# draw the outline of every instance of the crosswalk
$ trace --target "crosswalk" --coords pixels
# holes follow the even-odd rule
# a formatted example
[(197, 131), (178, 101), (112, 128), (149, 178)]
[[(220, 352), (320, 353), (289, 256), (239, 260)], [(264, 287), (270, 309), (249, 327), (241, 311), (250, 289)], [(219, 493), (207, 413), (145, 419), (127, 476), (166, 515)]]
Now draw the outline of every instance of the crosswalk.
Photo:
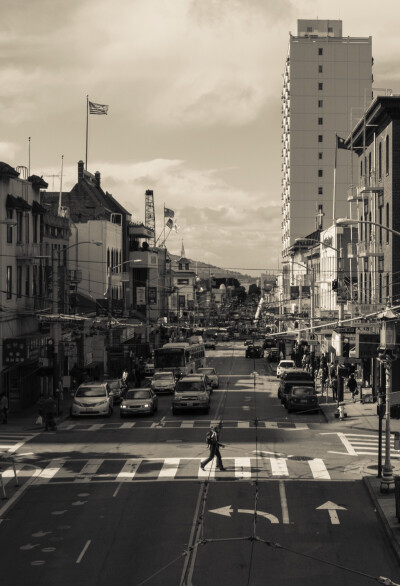
[(189, 458), (169, 457), (165, 458), (93, 459), (76, 459), (60, 458), (50, 461), (46, 467), (41, 470), (34, 483), (36, 485), (52, 483), (115, 482), (139, 481), (204, 480), (225, 481), (258, 479), (262, 481), (276, 479), (331, 480), (331, 475), (322, 459), (316, 458), (303, 459), (251, 457), (224, 458), (225, 471), (220, 471), (215, 468), (215, 464), (208, 464), (204, 471), (200, 466), (201, 458)]
[(0, 435), (0, 454), (10, 454), (16, 452), (20, 448), (27, 442), (33, 438), (38, 434), (20, 433), (21, 432), (5, 431), (1, 430)]
[[(218, 420), (176, 420), (172, 419), (150, 420), (141, 419), (122, 423), (112, 423), (114, 422), (100, 423), (77, 422), (65, 421), (58, 426), (58, 431), (70, 431), (93, 432), (112, 430), (153, 429), (208, 429), (210, 426), (219, 424)], [(260, 429), (275, 429), (291, 431), (300, 431), (309, 429), (309, 425), (306, 423), (281, 422), (272, 421), (257, 421), (257, 427)], [(250, 429), (255, 428), (255, 421), (248, 421), (233, 420), (223, 422), (223, 429)]]
[[(379, 439), (377, 434), (364, 434), (350, 433), (340, 434), (339, 432), (339, 436), (350, 455), (359, 456), (377, 456), (379, 447)], [(391, 435), (391, 451), (390, 449), (391, 458), (400, 459), (400, 450), (394, 450), (394, 439)], [(385, 440), (385, 436), (383, 433), (382, 442), (382, 451), (384, 452), (386, 443)]]

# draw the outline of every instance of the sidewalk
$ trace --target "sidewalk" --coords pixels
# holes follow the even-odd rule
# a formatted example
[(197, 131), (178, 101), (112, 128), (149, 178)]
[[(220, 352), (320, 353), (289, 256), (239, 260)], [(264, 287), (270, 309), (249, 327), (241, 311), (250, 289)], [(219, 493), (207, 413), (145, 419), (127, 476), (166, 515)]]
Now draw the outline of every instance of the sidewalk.
[[(340, 426), (342, 430), (344, 425), (353, 431), (356, 430), (369, 433), (375, 432), (378, 437), (379, 419), (377, 413), (377, 403), (367, 403), (363, 404), (359, 399), (353, 404), (350, 393), (345, 392), (344, 400), (347, 417), (341, 421), (335, 417), (336, 405), (331, 396), (326, 400), (326, 396), (320, 396), (320, 407), (327, 422)], [(400, 564), (400, 523), (396, 515), (396, 510), (395, 495), (394, 491), (389, 493), (381, 493), (380, 488), (380, 480), (377, 476), (377, 466), (375, 474), (368, 473), (363, 476), (363, 480), (385, 529)], [(391, 460), (394, 475), (400, 475), (400, 462), (397, 458)], [(400, 419), (391, 419), (391, 432), (400, 432)], [(383, 444), (383, 453), (382, 458), (384, 464), (385, 428), (385, 418), (382, 422)]]

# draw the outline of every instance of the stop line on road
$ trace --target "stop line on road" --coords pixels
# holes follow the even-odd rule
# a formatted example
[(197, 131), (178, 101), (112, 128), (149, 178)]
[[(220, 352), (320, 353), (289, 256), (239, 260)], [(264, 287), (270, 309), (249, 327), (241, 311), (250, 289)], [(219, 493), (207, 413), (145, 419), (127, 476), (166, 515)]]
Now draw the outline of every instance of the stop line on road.
[[(164, 419), (159, 421), (149, 420), (140, 420), (122, 423), (111, 423), (93, 424), (81, 422), (72, 423), (68, 422), (64, 422), (57, 428), (61, 431), (69, 431), (94, 432), (112, 430), (119, 430), (146, 429), (150, 428), (155, 429), (203, 429), (220, 423), (220, 420), (180, 420)], [(306, 423), (302, 423), (269, 421), (261, 421), (257, 420), (257, 427), (263, 429), (275, 429), (291, 431), (301, 431), (308, 430), (310, 426)], [(232, 420), (228, 421), (223, 421), (223, 428), (230, 429), (251, 429), (256, 427), (254, 421), (242, 420)]]
[(203, 470), (200, 466), (201, 458), (167, 458), (91, 459), (83, 460), (60, 458), (50, 461), (37, 477), (35, 484), (58, 483), (73, 483), (97, 481), (112, 482), (121, 482), (134, 480), (145, 481), (182, 480), (213, 480), (217, 481), (248, 480), (290, 479), (315, 480), (331, 480), (331, 476), (322, 459), (312, 458), (297, 460), (288, 458), (262, 457), (224, 457), (225, 471), (216, 470), (214, 465)]

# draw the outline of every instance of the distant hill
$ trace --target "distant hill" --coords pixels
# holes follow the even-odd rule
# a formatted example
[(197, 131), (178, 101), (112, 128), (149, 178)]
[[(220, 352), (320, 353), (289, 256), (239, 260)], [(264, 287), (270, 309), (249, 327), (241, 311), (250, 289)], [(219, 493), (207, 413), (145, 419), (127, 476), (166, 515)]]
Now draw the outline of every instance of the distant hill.
[[(190, 261), (191, 269), (196, 271), (200, 279), (208, 279), (211, 275), (216, 278), (236, 278), (241, 283), (257, 283), (257, 278), (236, 271), (232, 271), (214, 266), (203, 262), (190, 259), (187, 259)], [(173, 269), (177, 264), (180, 256), (169, 253), (172, 263)]]

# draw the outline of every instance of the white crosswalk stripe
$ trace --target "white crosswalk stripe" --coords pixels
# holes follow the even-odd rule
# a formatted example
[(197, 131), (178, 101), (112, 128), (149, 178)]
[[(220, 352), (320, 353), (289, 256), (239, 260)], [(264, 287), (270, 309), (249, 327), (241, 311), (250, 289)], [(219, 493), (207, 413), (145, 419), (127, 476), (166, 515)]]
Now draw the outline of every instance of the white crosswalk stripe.
[(2, 431), (0, 434), (0, 455), (6, 453), (13, 453), (16, 451), (26, 443), (38, 435), (37, 433), (23, 433), (8, 431)]
[(76, 483), (89, 482), (93, 480), (113, 482), (128, 482), (134, 480), (142, 481), (189, 480), (253, 480), (257, 478), (261, 481), (276, 478), (295, 478), (321, 480), (330, 480), (331, 477), (322, 459), (316, 458), (293, 461), (285, 458), (265, 458), (261, 460), (254, 457), (223, 458), (225, 471), (218, 471), (215, 461), (209, 463), (203, 471), (200, 466), (201, 458), (164, 458), (98, 459), (79, 460), (63, 459), (51, 460), (38, 476), (35, 483), (42, 484), (51, 482)]
[[(363, 456), (377, 456), (379, 448), (379, 439), (377, 434), (367, 434), (347, 433), (345, 434), (338, 434), (342, 442), (345, 446), (349, 454)], [(394, 450), (394, 439), (392, 435), (390, 443), (391, 449), (391, 458), (400, 459), (400, 450)], [(382, 452), (385, 452), (386, 440), (385, 436), (383, 433), (382, 442)]]

